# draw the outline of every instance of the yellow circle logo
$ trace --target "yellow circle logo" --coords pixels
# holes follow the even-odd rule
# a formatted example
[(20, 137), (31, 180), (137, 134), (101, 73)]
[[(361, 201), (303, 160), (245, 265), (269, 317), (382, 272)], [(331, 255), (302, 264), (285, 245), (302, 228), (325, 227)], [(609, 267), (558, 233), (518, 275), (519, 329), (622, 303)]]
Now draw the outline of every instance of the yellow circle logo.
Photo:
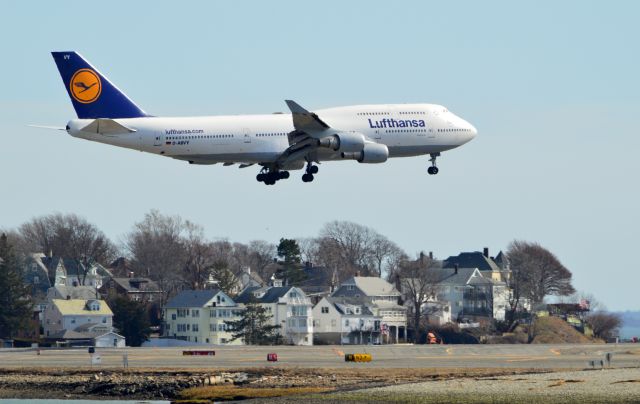
[(90, 69), (80, 69), (72, 76), (70, 83), (70, 92), (75, 100), (81, 103), (91, 103), (97, 100), (101, 93), (101, 82), (97, 73)]

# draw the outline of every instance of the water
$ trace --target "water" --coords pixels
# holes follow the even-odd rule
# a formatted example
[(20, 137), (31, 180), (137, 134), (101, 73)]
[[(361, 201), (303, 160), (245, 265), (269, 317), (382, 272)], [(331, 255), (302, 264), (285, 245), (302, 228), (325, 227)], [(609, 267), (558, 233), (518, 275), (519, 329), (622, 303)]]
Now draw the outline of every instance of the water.
[(55, 399), (0, 399), (0, 404), (76, 404), (169, 404), (171, 401), (155, 400), (84, 400), (77, 400)]
[(620, 330), (620, 337), (623, 339), (631, 339), (632, 337), (636, 337), (640, 338), (640, 327), (638, 326), (623, 326)]

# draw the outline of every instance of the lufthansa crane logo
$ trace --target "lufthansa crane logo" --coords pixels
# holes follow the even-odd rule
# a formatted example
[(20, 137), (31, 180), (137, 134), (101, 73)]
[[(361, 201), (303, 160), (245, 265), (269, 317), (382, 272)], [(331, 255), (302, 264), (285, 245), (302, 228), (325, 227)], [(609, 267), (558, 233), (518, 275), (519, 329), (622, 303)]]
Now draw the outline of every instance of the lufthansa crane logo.
[(79, 102), (87, 104), (96, 101), (100, 96), (102, 88), (100, 79), (97, 73), (90, 69), (79, 69), (72, 77), (70, 83), (70, 91), (74, 99)]

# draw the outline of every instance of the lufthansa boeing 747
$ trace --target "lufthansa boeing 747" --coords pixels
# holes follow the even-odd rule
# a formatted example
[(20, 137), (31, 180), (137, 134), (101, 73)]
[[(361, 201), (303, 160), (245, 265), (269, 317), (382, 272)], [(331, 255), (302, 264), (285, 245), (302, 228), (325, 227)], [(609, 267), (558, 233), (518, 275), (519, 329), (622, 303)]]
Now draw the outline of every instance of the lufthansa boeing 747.
[(477, 131), (471, 124), (439, 105), (429, 104), (393, 104), (348, 106), (309, 111), (293, 101), (286, 100), (290, 114), (189, 117), (158, 117), (147, 114), (77, 52), (51, 52), (78, 117), (69, 121), (65, 129), (71, 136), (174, 158), (194, 164), (211, 164), (222, 163), (226, 166), (237, 164), (242, 168), (256, 164), (262, 167), (256, 178), (268, 186), (289, 177), (289, 170), (304, 170), (302, 181), (311, 183), (318, 172), (318, 164), (325, 161), (354, 160), (360, 163), (383, 163), (392, 157), (430, 156), (428, 174), (438, 174), (436, 159), (443, 152), (465, 144), (476, 136)]

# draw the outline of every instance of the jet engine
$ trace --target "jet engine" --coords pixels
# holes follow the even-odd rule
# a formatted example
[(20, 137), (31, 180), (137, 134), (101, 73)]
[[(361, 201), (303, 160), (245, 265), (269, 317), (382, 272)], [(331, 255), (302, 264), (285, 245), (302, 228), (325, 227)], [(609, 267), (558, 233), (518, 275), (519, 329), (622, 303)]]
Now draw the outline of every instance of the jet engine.
[(359, 133), (343, 132), (338, 132), (336, 134), (322, 138), (319, 142), (319, 146), (329, 148), (335, 151), (350, 153), (351, 152), (358, 152), (362, 151), (365, 145), (365, 139), (363, 135)]
[(365, 143), (364, 147), (361, 151), (355, 152), (342, 152), (341, 155), (343, 159), (351, 159), (356, 160), (360, 163), (384, 163), (388, 159), (389, 153), (387, 146), (383, 144), (375, 143)]

